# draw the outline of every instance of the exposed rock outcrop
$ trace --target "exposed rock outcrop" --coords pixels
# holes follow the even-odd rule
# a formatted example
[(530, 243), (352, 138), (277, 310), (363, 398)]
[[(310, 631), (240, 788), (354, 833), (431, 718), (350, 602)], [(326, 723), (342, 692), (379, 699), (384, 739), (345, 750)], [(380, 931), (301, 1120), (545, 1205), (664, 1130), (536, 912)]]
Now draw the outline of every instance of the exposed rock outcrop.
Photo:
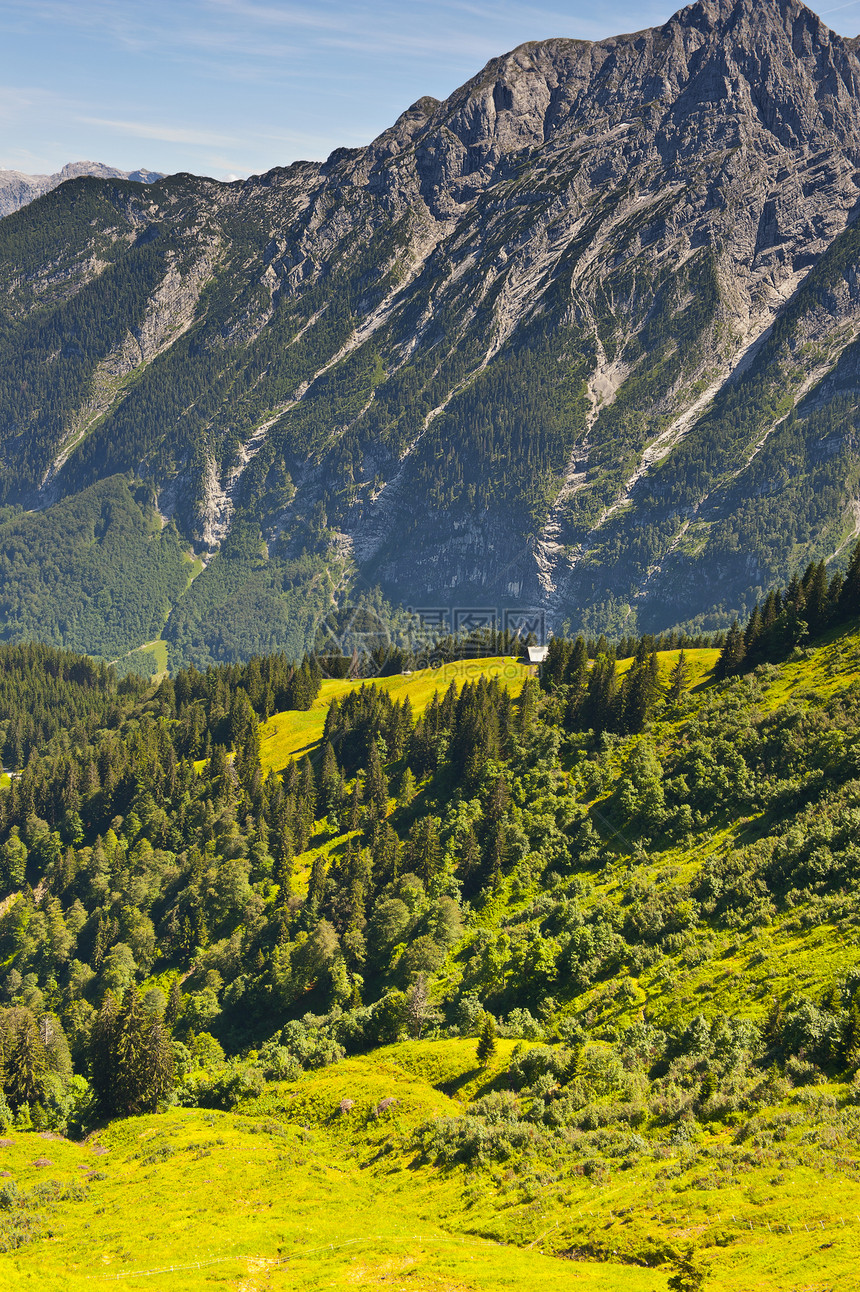
[(120, 178), (142, 183), (150, 183), (162, 177), (160, 173), (150, 171), (143, 168), (132, 172), (125, 172), (98, 162), (81, 161), (66, 164), (61, 170), (49, 175), (31, 175), (11, 169), (0, 169), (0, 217), (10, 214), (70, 179), (87, 176), (109, 179)]
[[(721, 623), (801, 560), (842, 551), (855, 523), (860, 465), (853, 409), (860, 370), (860, 244), (854, 225), (860, 199), (860, 62), (855, 48), (795, 0), (698, 0), (658, 28), (593, 43), (561, 39), (527, 44), (493, 61), (445, 102), (421, 98), (372, 144), (231, 185), (182, 175), (153, 185), (66, 186), (56, 192), (56, 231), (3, 269), (13, 322), (2, 450), (7, 499), (27, 498), (48, 481), (44, 502), (122, 470), (151, 480), (191, 539), (208, 552), (224, 542), (239, 515), (259, 532), (264, 559), (296, 571), (308, 552), (351, 550), (364, 579), (411, 603), (533, 604), (585, 628), (656, 627), (675, 622)], [(36, 354), (53, 379), (21, 389), (10, 374)], [(63, 219), (86, 199), (87, 220)], [(106, 326), (98, 301), (117, 300)]]

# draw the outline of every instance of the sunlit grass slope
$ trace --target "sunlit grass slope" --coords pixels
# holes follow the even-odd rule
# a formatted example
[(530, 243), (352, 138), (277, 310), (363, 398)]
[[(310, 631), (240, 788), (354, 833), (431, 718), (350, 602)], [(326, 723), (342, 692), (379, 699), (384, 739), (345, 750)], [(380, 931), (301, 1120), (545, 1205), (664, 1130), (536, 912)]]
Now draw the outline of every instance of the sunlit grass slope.
[[(657, 657), (660, 669), (660, 678), (663, 683), (667, 682), (682, 653), (684, 654), (688, 673), (687, 687), (694, 688), (708, 679), (719, 656), (720, 652), (716, 649), (692, 649), (683, 652), (679, 650), (659, 652)], [(618, 662), (617, 671), (619, 678), (623, 677), (629, 670), (633, 662), (632, 657)]]
[[(0, 1256), (0, 1282), (5, 1289), (83, 1290), (118, 1282), (130, 1288), (200, 1289), (215, 1287), (251, 1289), (386, 1288), (433, 1290), (663, 1292), (669, 1279), (665, 1256), (671, 1248), (693, 1240), (712, 1265), (707, 1287), (717, 1292), (852, 1289), (860, 1256), (860, 1184), (854, 1164), (839, 1165), (837, 1155), (804, 1162), (801, 1128), (782, 1116), (784, 1148), (799, 1158), (789, 1173), (762, 1162), (754, 1140), (742, 1161), (731, 1160), (732, 1131), (708, 1133), (694, 1160), (690, 1145), (678, 1144), (662, 1160), (622, 1164), (599, 1184), (575, 1168), (560, 1172), (539, 1162), (477, 1173), (466, 1166), (443, 1172), (422, 1160), (413, 1134), (428, 1118), (455, 1115), (466, 1102), (501, 1084), (514, 1042), (503, 1042), (489, 1070), (478, 1068), (473, 1039), (405, 1042), (283, 1083), (273, 1083), (234, 1114), (188, 1109), (116, 1122), (81, 1144), (12, 1131), (0, 1152), (5, 1187), (42, 1194), (27, 1211), (2, 1210), (3, 1224), (22, 1216), (39, 1229), (41, 1240)], [(817, 1088), (818, 1104), (838, 1102), (839, 1089)]]
[(325, 680), (318, 695), (309, 711), (290, 711), (275, 715), (261, 729), (261, 760), (264, 772), (270, 769), (281, 771), (290, 758), (310, 752), (319, 742), (323, 733), (327, 711), (332, 701), (363, 685), (377, 686), (402, 703), (408, 695), (416, 717), (422, 713), (437, 691), (442, 695), (454, 681), (460, 687), (468, 681), (473, 682), (482, 676), (502, 678), (514, 697), (519, 695), (525, 678), (537, 670), (511, 658), (492, 657), (481, 659), (458, 661), (408, 674), (360, 681), (342, 680)]
[[(409, 1289), (415, 1292), (550, 1292), (667, 1292), (672, 1250), (692, 1242), (711, 1266), (703, 1292), (853, 1292), (860, 1284), (860, 1081), (837, 1082), (824, 1074), (794, 1087), (762, 1072), (762, 1088), (751, 1104), (725, 1118), (692, 1123), (692, 1131), (649, 1122), (643, 1097), (629, 1096), (629, 1113), (598, 1099), (591, 1130), (560, 1126), (533, 1154), (444, 1167), (421, 1147), (420, 1127), (468, 1114), (470, 1103), (511, 1084), (506, 1071), (517, 1041), (504, 1038), (487, 1070), (477, 1064), (475, 1039), (449, 1037), (394, 1044), (265, 1088), (233, 1113), (186, 1109), (113, 1123), (83, 1145), (12, 1130), (0, 1150), (0, 1242), (29, 1224), (38, 1240), (0, 1255), (0, 1288), (81, 1289), (115, 1284), (140, 1289)], [(801, 991), (816, 997), (860, 961), (856, 922), (823, 899), (809, 897), (803, 906), (778, 909), (755, 925), (706, 924), (640, 969), (595, 981), (564, 1007), (594, 1035), (640, 1021), (675, 1027), (701, 1013), (764, 1020), (776, 999)], [(756, 840), (767, 826), (764, 812), (714, 823), (670, 844), (659, 834), (645, 848), (625, 840), (610, 800), (636, 737), (610, 741), (598, 756), (603, 787), (582, 797), (614, 852), (574, 874), (581, 903), (623, 903), (633, 881), (662, 892), (692, 876), (708, 857)], [(770, 714), (789, 703), (802, 714), (860, 680), (860, 651), (856, 632), (834, 634), (779, 666), (762, 666), (750, 681), (753, 713)], [(433, 988), (437, 996), (456, 992), (471, 939), (505, 937), (526, 926), (539, 889), (509, 875), (472, 907), (462, 943), (453, 949)], [(279, 714), (262, 732), (265, 765), (279, 770), (290, 756), (319, 741), (329, 701), (358, 683), (329, 682), (311, 712)], [(416, 714), (452, 681), (496, 669), (518, 693), (528, 670), (508, 660), (486, 660), (375, 682), (401, 698), (408, 693)], [(658, 752), (671, 749), (707, 701), (715, 651), (689, 651), (690, 697), (655, 721), (649, 736)], [(310, 857), (343, 845), (321, 832), (297, 864), (295, 889), (301, 893)], [(661, 656), (661, 674), (668, 679), (678, 652)], [(11, 1185), (29, 1198), (19, 1207)]]
[[(274, 715), (261, 729), (261, 759), (264, 771), (271, 769), (281, 772), (289, 759), (309, 752), (316, 747), (322, 737), (326, 714), (331, 702), (362, 685), (376, 685), (401, 703), (408, 695), (416, 718), (423, 712), (436, 692), (443, 694), (454, 680), (460, 686), (481, 676), (502, 678), (514, 697), (519, 696), (525, 677), (536, 674), (536, 669), (511, 658), (492, 657), (483, 659), (464, 660), (407, 674), (364, 681), (328, 680), (323, 682), (318, 696), (309, 711), (290, 711)], [(719, 654), (718, 650), (692, 650), (686, 652), (690, 686), (696, 686), (709, 675)], [(675, 665), (680, 652), (670, 651), (659, 654), (661, 677), (665, 680)], [(625, 660), (618, 664), (618, 676), (623, 676), (633, 661)]]
[[(537, 1244), (519, 1251), (484, 1223), (457, 1223), (468, 1179), (442, 1179), (436, 1171), (416, 1165), (408, 1140), (413, 1127), (428, 1117), (458, 1111), (456, 1102), (397, 1063), (404, 1046), (376, 1058), (352, 1061), (268, 1089), (264, 1096), (236, 1114), (186, 1110), (117, 1122), (83, 1145), (17, 1132), (0, 1151), (0, 1162), (21, 1191), (40, 1190), (44, 1196), (28, 1216), (41, 1216), (42, 1240), (0, 1257), (0, 1278), (3, 1288), (80, 1289), (120, 1282), (123, 1287), (285, 1289), (376, 1287), (542, 1292), (554, 1289), (606, 1289), (610, 1292), (663, 1292), (667, 1278), (657, 1271), (555, 1260)], [(474, 1072), (474, 1047), (456, 1044), (442, 1062), (446, 1072), (488, 1083), (492, 1074)], [(339, 1103), (349, 1095), (354, 1108), (342, 1114)], [(395, 1102), (377, 1114), (382, 1099)], [(73, 1195), (49, 1201), (58, 1190)]]

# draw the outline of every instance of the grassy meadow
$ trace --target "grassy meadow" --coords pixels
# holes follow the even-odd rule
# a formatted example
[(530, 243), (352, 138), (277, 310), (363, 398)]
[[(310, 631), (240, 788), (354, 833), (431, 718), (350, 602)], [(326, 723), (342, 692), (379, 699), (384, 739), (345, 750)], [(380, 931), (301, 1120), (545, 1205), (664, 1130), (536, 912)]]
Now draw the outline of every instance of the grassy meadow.
[(459, 689), (467, 682), (473, 682), (482, 676), (502, 678), (514, 698), (520, 694), (524, 680), (535, 673), (536, 669), (511, 658), (492, 657), (481, 659), (457, 661), (407, 674), (366, 680), (362, 683), (348, 680), (325, 680), (311, 708), (306, 711), (291, 711), (274, 715), (261, 728), (261, 761), (264, 772), (272, 769), (280, 773), (290, 759), (312, 752), (320, 742), (324, 730), (326, 714), (331, 703), (362, 684), (379, 687), (400, 703), (408, 696), (416, 718), (421, 715), (437, 691), (441, 696), (455, 681)]
[[(727, 1292), (852, 1289), (860, 1253), (860, 1178), (855, 1166), (801, 1160), (788, 1172), (760, 1162), (754, 1141), (740, 1167), (731, 1164), (731, 1133), (711, 1136), (697, 1147), (695, 1173), (690, 1177), (691, 1146), (681, 1144), (661, 1161), (617, 1171), (597, 1183), (575, 1170), (561, 1176), (535, 1162), (527, 1171), (439, 1171), (417, 1153), (411, 1132), (427, 1119), (459, 1114), (465, 1102), (499, 1085), (515, 1043), (503, 1041), (489, 1070), (478, 1068), (472, 1040), (405, 1042), (267, 1088), (233, 1113), (187, 1109), (117, 1121), (81, 1142), (11, 1131), (1, 1147), (0, 1233), (7, 1242), (15, 1226), (34, 1226), (40, 1240), (0, 1257), (2, 1286), (60, 1292), (121, 1283), (124, 1287), (282, 1289), (355, 1288), (427, 1289), (436, 1292), (552, 1292), (664, 1292), (669, 1277), (666, 1252), (693, 1240), (711, 1268), (705, 1287)], [(822, 1088), (819, 1100), (837, 1102), (840, 1091)], [(27, 1205), (10, 1203), (12, 1180)], [(784, 1145), (803, 1136), (791, 1126)], [(650, 1251), (654, 1266), (640, 1263)]]
[[(80, 1140), (13, 1128), (0, 1139), (0, 1287), (69, 1292), (98, 1287), (270, 1290), (375, 1289), (425, 1292), (667, 1292), (678, 1252), (691, 1243), (707, 1266), (700, 1292), (853, 1292), (860, 1281), (860, 1082), (820, 1072), (794, 1085), (765, 1072), (754, 1104), (718, 1119), (662, 1125), (646, 1114), (644, 1088), (617, 1114), (611, 1135), (598, 1099), (588, 1130), (559, 1126), (555, 1144), (497, 1159), (443, 1162), (428, 1145), (470, 1114), (470, 1106), (510, 1090), (509, 1064), (537, 1042), (502, 1035), (486, 1068), (477, 1062), (475, 1037), (447, 1035), (398, 1041), (285, 1080), (270, 1080), (230, 1112), (191, 1107), (113, 1121)], [(609, 1038), (644, 1021), (669, 1028), (701, 1014), (766, 1020), (774, 1001), (799, 991), (815, 996), (860, 964), (858, 921), (813, 900), (752, 923), (711, 923), (634, 972), (596, 980), (565, 1002), (570, 1018), (585, 1021), (598, 1053)], [(721, 819), (684, 837), (626, 841), (614, 797), (636, 738), (610, 740), (597, 761), (602, 781), (581, 795), (605, 846), (600, 866), (575, 874), (582, 909), (625, 907), (632, 882), (660, 894), (691, 879), (708, 859), (756, 842), (769, 827), (768, 810)], [(789, 708), (802, 716), (855, 687), (860, 677), (858, 634), (834, 633), (781, 665), (756, 670), (753, 719)], [(472, 903), (461, 939), (433, 981), (433, 1000), (453, 999), (468, 977), (472, 945), (504, 941), (526, 921), (543, 891), (515, 870)], [(310, 711), (277, 714), (260, 728), (263, 768), (277, 770), (319, 744), (329, 703), (361, 683), (327, 680)], [(532, 669), (497, 657), (372, 681), (421, 714), (436, 693), (479, 676), (499, 676), (516, 696)], [(648, 734), (658, 752), (683, 741), (695, 705), (708, 696), (716, 651), (688, 651), (688, 706), (662, 712)], [(293, 893), (302, 896), (313, 859), (342, 852), (347, 834), (329, 835), (324, 819), (295, 865)], [(679, 655), (666, 651), (658, 663), (665, 683)]]

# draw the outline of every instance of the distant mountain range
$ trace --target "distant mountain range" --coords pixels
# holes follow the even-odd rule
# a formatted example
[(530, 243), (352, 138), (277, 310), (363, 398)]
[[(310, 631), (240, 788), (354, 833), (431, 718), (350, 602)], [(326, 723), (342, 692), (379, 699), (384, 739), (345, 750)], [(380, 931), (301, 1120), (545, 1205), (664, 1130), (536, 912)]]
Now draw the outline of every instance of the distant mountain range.
[(149, 183), (162, 178), (161, 174), (143, 169), (127, 172), (95, 162), (80, 161), (66, 164), (60, 171), (50, 175), (30, 175), (14, 170), (0, 169), (0, 217), (10, 214), (69, 179), (87, 176), (109, 179), (121, 178), (137, 182)]
[(395, 602), (439, 610), (538, 609), (553, 623), (609, 633), (722, 625), (810, 558), (839, 562), (860, 526), (860, 95), (857, 43), (837, 36), (796, 0), (698, 0), (658, 28), (595, 43), (562, 39), (527, 44), (489, 64), (445, 102), (421, 98), (372, 144), (230, 184), (182, 174), (143, 187), (124, 178), (74, 180), (0, 223), (0, 588), (5, 635), (39, 637), (108, 655), (163, 636), (174, 661), (245, 657), (256, 650), (304, 648), (320, 618), (351, 589), (379, 586)]

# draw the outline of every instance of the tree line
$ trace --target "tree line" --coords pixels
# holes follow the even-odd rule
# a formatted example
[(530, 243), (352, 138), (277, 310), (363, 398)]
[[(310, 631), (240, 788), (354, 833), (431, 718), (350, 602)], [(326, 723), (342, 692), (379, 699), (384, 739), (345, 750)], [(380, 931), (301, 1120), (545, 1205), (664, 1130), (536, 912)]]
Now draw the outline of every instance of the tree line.
[(846, 574), (837, 571), (830, 578), (824, 561), (809, 564), (801, 576), (795, 575), (786, 588), (771, 590), (762, 602), (755, 605), (746, 625), (742, 630), (736, 618), (727, 633), (715, 671), (715, 677), (726, 678), (766, 662), (781, 659), (794, 647), (820, 635), (827, 628), (844, 624), (860, 615), (860, 542), (853, 549)]

